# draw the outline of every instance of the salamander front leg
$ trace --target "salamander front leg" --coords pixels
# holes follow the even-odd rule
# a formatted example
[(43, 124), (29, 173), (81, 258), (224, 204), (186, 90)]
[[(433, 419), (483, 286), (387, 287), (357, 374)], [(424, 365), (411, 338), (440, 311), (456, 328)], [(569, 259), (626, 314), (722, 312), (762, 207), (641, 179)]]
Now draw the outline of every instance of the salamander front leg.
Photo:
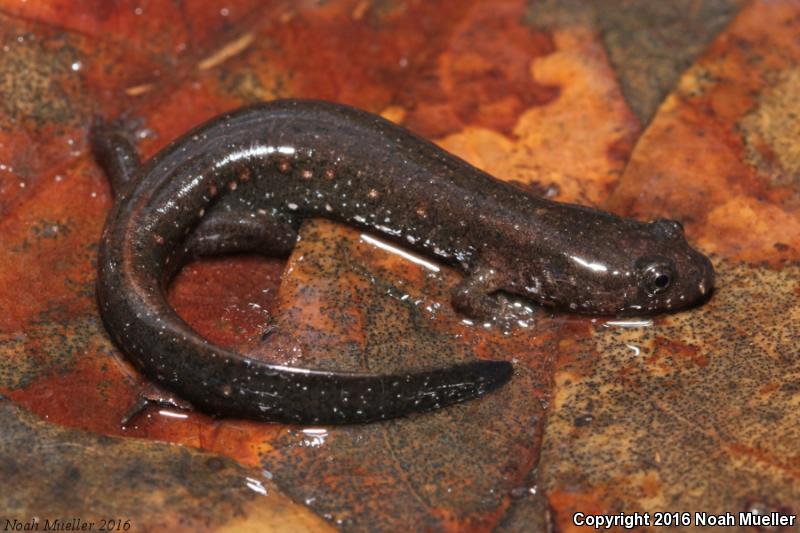
[(479, 266), (471, 271), (454, 289), (451, 295), (451, 301), (454, 308), (458, 311), (472, 318), (478, 318), (485, 319), (496, 318), (501, 315), (504, 307), (502, 302), (493, 294), (503, 287), (505, 280), (498, 270), (491, 267)]

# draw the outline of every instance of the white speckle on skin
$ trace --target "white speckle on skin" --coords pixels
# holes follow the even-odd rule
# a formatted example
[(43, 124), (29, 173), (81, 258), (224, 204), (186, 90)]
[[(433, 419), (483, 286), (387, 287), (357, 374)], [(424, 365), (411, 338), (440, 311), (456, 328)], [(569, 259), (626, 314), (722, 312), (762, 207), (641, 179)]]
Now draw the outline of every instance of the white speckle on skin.
[(706, 286), (704, 281), (703, 281), (699, 283), (698, 288), (699, 291), (701, 295), (705, 295), (707, 290)]

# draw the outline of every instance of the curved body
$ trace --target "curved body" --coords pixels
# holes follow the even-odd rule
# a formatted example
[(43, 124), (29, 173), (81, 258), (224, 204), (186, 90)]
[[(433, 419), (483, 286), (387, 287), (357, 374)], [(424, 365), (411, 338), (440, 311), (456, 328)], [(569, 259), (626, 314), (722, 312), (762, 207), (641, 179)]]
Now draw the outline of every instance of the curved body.
[(411, 133), (372, 114), (324, 102), (287, 100), (256, 105), (223, 115), (191, 131), (136, 171), (129, 152), (100, 127), (93, 132), (95, 149), (119, 192), (102, 237), (99, 260), (98, 296), (102, 318), (117, 344), (147, 375), (207, 412), (258, 419), (311, 423), (345, 423), (377, 420), (435, 408), (476, 397), (506, 382), (512, 373), (508, 362), (482, 361), (398, 376), (327, 372), (270, 365), (217, 347), (193, 332), (165, 301), (165, 286), (181, 266), (192, 257), (247, 250), (282, 256), (291, 252), (301, 220), (311, 217), (325, 217), (380, 234), (427, 255), (460, 267), (467, 275), (452, 297), (454, 305), (467, 314), (482, 315), (501, 312), (493, 293), (500, 291), (518, 294), (555, 307), (602, 314), (650, 313), (674, 309), (695, 303), (710, 290), (714, 274), (707, 259), (688, 245), (677, 222), (640, 223), (589, 208), (552, 202), (526, 194), (486, 174)]

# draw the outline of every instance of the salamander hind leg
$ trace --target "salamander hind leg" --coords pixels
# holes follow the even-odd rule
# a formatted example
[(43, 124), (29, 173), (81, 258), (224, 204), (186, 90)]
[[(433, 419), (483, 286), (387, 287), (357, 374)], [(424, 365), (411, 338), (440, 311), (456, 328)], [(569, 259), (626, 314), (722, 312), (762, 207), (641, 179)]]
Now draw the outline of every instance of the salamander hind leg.
[(137, 399), (120, 421), (119, 425), (122, 428), (130, 427), (134, 421), (146, 411), (150, 405), (174, 408), (183, 411), (191, 411), (193, 409), (191, 404), (152, 382), (144, 385), (139, 392)]
[(140, 158), (134, 140), (134, 130), (137, 124), (120, 120), (108, 122), (96, 117), (89, 133), (91, 148), (95, 158), (104, 171), (110, 183), (113, 195), (117, 196), (124, 185), (129, 182), (141, 166)]
[(289, 255), (297, 240), (297, 233), (291, 220), (270, 213), (264, 210), (220, 211), (211, 214), (203, 220), (190, 236), (185, 246), (192, 257), (205, 257), (233, 253), (254, 252), (276, 257), (283, 257)]

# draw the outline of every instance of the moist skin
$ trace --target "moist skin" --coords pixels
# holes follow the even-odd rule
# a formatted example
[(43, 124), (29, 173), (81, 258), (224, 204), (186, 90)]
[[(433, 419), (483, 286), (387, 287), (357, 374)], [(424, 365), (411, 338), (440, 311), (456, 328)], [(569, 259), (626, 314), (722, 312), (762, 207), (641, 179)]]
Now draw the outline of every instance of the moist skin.
[(704, 300), (713, 286), (713, 268), (706, 257), (688, 245), (679, 222), (664, 220), (640, 222), (582, 206), (558, 203), (526, 194), (378, 116), (345, 106), (308, 100), (281, 100), (243, 108), (220, 116), (187, 133), (142, 166), (130, 138), (119, 125), (99, 123), (92, 130), (93, 151), (109, 177), (116, 197), (102, 237), (98, 265), (98, 299), (102, 318), (116, 345), (148, 376), (207, 413), (271, 421), (332, 424), (375, 421), (433, 409), (475, 398), (504, 384), (512, 375), (510, 362), (478, 361), (399, 375), (382, 375), (323, 371), (268, 364), (216, 346), (193, 331), (166, 302), (165, 288), (181, 266), (193, 258), (246, 251), (284, 257), (292, 251), (302, 219), (321, 216), (374, 233), (464, 271), (464, 280), (453, 290), (452, 305), (469, 317), (502, 320), (509, 311), (498, 292), (521, 296), (549, 307), (588, 314), (637, 315), (679, 310)]

